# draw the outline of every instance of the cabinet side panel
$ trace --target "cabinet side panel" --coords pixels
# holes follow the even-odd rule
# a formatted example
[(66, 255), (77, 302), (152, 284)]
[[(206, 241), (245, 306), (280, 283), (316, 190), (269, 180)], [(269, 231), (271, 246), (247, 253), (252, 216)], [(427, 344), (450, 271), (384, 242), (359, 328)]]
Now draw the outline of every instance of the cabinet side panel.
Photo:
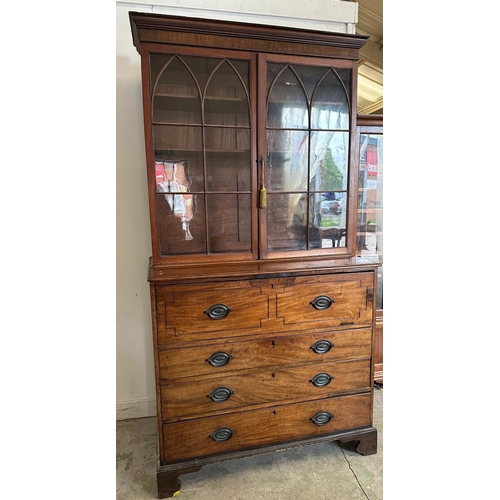
[(154, 355), (155, 378), (156, 392), (156, 413), (158, 432), (157, 436), (158, 442), (158, 448), (160, 463), (163, 459), (162, 456), (164, 447), (163, 446), (163, 435), (161, 427), (161, 398), (160, 371), (161, 369), (160, 354), (158, 350), (157, 314), (156, 287), (154, 284), (150, 284), (151, 317), (152, 319), (152, 332)]

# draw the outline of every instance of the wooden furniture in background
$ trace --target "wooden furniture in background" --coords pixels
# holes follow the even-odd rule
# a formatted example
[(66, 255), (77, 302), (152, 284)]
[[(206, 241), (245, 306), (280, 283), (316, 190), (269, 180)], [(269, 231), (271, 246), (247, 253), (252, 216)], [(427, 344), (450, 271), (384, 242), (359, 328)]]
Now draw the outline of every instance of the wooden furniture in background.
[(180, 488), (179, 476), (215, 462), (325, 441), (355, 442), (361, 454), (377, 453), (377, 432), (373, 425), (373, 361), (377, 264), (360, 262), (356, 255), (357, 229), (358, 155), (356, 116), (357, 59), (367, 37), (131, 12), (133, 40), (142, 60), (144, 123), (153, 256), (149, 265), (156, 377), (159, 460), (157, 473), (159, 498), (177, 494)]
[(377, 282), (378, 291), (377, 296), (374, 356), (374, 381), (383, 384), (383, 115), (358, 115), (357, 119), (358, 131), (358, 142), (360, 146), (358, 205), (358, 236), (357, 253), (360, 258), (367, 259), (379, 264)]

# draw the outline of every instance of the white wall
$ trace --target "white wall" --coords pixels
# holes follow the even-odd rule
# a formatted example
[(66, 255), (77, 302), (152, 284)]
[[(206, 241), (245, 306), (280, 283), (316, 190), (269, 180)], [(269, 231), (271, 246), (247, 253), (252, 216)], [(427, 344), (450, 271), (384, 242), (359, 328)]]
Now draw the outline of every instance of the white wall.
[(295, 2), (288, 0), (246, 0), (237, 2), (231, 0), (156, 0), (154, 6), (145, 1), (117, 1), (116, 42), (116, 170), (116, 218), (117, 272), (116, 295), (116, 343), (117, 419), (134, 418), (156, 415), (155, 398), (154, 369), (149, 291), (147, 280), (148, 261), (151, 253), (143, 129), (140, 64), (140, 57), (133, 45), (128, 15), (129, 11), (151, 12), (175, 15), (289, 26), (335, 32), (354, 33), (357, 19), (357, 3), (334, 0), (310, 0), (306, 2)]

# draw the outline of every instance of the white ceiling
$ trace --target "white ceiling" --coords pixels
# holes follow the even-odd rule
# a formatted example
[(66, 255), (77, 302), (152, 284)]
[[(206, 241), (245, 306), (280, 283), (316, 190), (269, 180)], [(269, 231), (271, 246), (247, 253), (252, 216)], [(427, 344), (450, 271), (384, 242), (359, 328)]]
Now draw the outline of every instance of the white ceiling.
[(370, 37), (360, 52), (358, 84), (358, 108), (357, 110), (359, 114), (383, 114), (383, 0), (348, 0), (358, 2), (358, 22), (356, 26), (356, 33), (362, 35), (367, 35)]

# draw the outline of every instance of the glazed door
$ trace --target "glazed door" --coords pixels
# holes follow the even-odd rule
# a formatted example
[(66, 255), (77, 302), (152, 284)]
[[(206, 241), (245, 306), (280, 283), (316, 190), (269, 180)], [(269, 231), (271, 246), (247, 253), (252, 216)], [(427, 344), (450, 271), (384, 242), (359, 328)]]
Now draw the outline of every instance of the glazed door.
[(356, 70), (352, 61), (311, 58), (188, 47), (172, 47), (148, 44), (149, 53), (143, 58), (145, 86), (150, 91), (144, 98), (151, 218), (154, 262), (226, 261), (317, 256), (344, 258), (355, 256), (356, 246), (356, 190), (358, 169), (352, 167), (357, 157), (356, 143), (353, 136), (356, 80)]
[(356, 198), (350, 195), (355, 189), (358, 169), (350, 167), (357, 156), (352, 139), (353, 117), (356, 75), (351, 62), (338, 62), (333, 66), (331, 60), (295, 58), (286, 56), (259, 55), (259, 210), (261, 230), (260, 252), (261, 258), (278, 258), (329, 254), (340, 258), (354, 254), (356, 222), (351, 216), (356, 210)]
[(176, 260), (187, 261), (210, 255), (211, 260), (224, 259), (229, 252), (233, 260), (257, 258), (257, 235), (256, 179), (255, 90), (255, 55), (239, 52), (194, 49), (177, 47), (173, 49), (158, 47), (155, 52), (152, 48), (148, 60), (149, 83), (144, 87), (150, 89), (147, 106), (150, 111), (150, 122), (152, 147), (148, 147), (149, 185), (153, 191), (151, 213), (153, 239), (158, 245), (153, 251), (155, 261), (176, 256)]

